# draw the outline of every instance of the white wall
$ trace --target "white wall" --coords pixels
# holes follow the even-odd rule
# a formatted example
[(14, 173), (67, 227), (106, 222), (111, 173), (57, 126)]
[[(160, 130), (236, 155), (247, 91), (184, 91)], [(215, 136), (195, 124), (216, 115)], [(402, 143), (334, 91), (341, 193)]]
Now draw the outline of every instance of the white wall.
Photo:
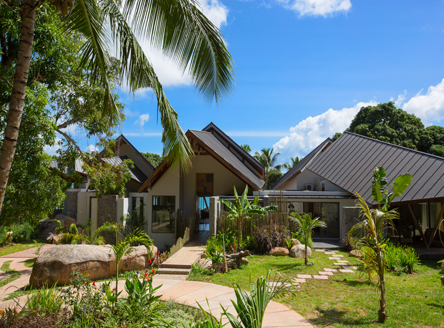
[(328, 191), (345, 191), (345, 190), (337, 186), (329, 181), (324, 179), (318, 175), (308, 170), (304, 170), (297, 176), (292, 178), (286, 183), (283, 186), (280, 190), (305, 190), (305, 184), (311, 184), (315, 185), (316, 179), (323, 180), (325, 181), (325, 190)]
[(85, 225), (88, 223), (88, 219), (90, 219), (90, 199), (91, 197), (95, 197), (96, 193), (94, 192), (79, 192), (77, 196), (78, 197), (77, 206), (77, 222), (80, 224)]

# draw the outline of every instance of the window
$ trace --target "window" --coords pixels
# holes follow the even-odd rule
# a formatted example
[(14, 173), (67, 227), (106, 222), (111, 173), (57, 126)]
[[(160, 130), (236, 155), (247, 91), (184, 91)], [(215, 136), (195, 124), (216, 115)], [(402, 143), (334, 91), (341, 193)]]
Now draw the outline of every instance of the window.
[(175, 196), (153, 196), (152, 214), (152, 233), (175, 233)]

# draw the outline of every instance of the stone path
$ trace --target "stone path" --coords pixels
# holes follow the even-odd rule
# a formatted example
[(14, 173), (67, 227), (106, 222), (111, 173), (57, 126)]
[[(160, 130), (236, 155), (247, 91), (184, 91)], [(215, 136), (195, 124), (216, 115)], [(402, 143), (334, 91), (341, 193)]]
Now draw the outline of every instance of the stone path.
[(32, 269), (24, 266), (26, 258), (12, 258), (0, 257), (0, 267), (7, 261), (11, 261), (9, 268), (14, 270), (20, 273), (21, 275), (19, 278), (8, 284), (0, 288), (0, 301), (7, 297), (11, 293), (22, 288), (29, 284), (29, 280), (31, 275)]
[(157, 272), (160, 278), (172, 278), (175, 280), (185, 280), (191, 271), (192, 265), (196, 263), (201, 257), (201, 255), (204, 251), (204, 247), (199, 245), (194, 245), (190, 244), (183, 247), (177, 252), (170, 257), (164, 262), (161, 265)]
[[(0, 260), (6, 258), (14, 259), (21, 258), (29, 259), (30, 258), (36, 258), (39, 256), (36, 253), (37, 248), (34, 247), (26, 250), (7, 255), (0, 257)], [(52, 248), (58, 246), (54, 244), (44, 244), (40, 249), (40, 253), (38, 254), (42, 254), (48, 250)]]

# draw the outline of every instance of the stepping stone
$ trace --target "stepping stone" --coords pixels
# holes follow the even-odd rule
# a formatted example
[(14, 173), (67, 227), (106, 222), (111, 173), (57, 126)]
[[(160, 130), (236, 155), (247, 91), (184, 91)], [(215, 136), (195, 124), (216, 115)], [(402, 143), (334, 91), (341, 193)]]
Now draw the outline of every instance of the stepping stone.
[(303, 283), (307, 282), (306, 281), (306, 279), (297, 278), (293, 278), (295, 279), (292, 279), (292, 282), (296, 284)]
[(328, 280), (328, 276), (322, 275), (313, 275), (314, 280), (315, 279), (322, 280)]
[(326, 252), (326, 250), (324, 249), (315, 249), (316, 252)]
[(336, 253), (336, 251), (325, 251), (325, 254), (330, 255), (335, 255)]
[(324, 271), (331, 272), (337, 272), (337, 269), (325, 268), (324, 267)]
[(338, 266), (342, 266), (347, 264), (344, 263), (334, 263), (333, 265)]
[(332, 255), (332, 257), (343, 257), (343, 255), (341, 254), (334, 254), (336, 255)]
[(343, 269), (350, 269), (355, 270), (358, 268), (355, 266), (345, 265), (344, 264)]
[(333, 272), (327, 271), (320, 271), (318, 272), (320, 276), (321, 275), (332, 276), (335, 274)]
[(341, 258), (335, 257), (329, 257), (329, 260), (334, 260), (340, 262), (342, 261)]
[(349, 261), (345, 260), (337, 260), (337, 263), (349, 263)]
[(339, 269), (339, 272), (346, 273), (352, 273), (355, 271), (348, 269)]
[(296, 276), (300, 279), (310, 279), (313, 277), (310, 275), (299, 274)]

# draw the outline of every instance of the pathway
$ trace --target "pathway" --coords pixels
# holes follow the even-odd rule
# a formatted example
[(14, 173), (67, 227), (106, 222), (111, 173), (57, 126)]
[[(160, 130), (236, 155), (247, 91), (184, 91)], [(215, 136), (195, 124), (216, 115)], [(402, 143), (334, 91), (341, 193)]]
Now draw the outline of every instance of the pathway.
[(164, 262), (161, 265), (157, 272), (160, 276), (166, 278), (168, 277), (175, 280), (185, 280), (191, 271), (192, 265), (196, 263), (201, 257), (201, 255), (204, 251), (204, 247), (199, 245), (193, 244), (192, 243), (184, 246), (177, 252), (170, 257)]

